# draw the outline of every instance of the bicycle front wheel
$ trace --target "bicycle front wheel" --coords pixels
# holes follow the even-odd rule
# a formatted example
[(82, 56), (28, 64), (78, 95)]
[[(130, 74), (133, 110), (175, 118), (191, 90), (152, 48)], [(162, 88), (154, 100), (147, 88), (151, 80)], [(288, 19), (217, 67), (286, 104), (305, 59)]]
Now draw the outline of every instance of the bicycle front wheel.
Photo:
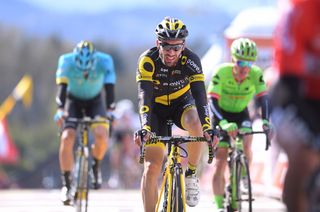
[(250, 174), (249, 167), (247, 159), (243, 156), (240, 160), (237, 161), (236, 166), (236, 194), (237, 210), (240, 212), (251, 212), (252, 210), (252, 200), (253, 202), (252, 193), (252, 188)]
[(183, 175), (181, 173), (175, 172), (173, 174), (169, 174), (169, 175), (166, 181), (164, 196), (164, 206), (163, 211), (166, 212), (180, 212), (185, 211), (183, 199), (184, 195), (183, 191), (184, 192), (182, 184), (182, 179)]
[(77, 181), (74, 200), (74, 204), (76, 211), (77, 212), (87, 212), (88, 204), (89, 181), (89, 163), (88, 159), (84, 154), (80, 154), (77, 158), (76, 163), (76, 183)]
[[(180, 212), (184, 211), (184, 206), (183, 197), (185, 196), (183, 192), (184, 192), (183, 186), (182, 183), (183, 179), (182, 181), (183, 176), (182, 174), (182, 170), (181, 170), (174, 172), (173, 181), (173, 194), (175, 195), (172, 195), (172, 211), (176, 212)], [(179, 169), (178, 166), (177, 168)]]

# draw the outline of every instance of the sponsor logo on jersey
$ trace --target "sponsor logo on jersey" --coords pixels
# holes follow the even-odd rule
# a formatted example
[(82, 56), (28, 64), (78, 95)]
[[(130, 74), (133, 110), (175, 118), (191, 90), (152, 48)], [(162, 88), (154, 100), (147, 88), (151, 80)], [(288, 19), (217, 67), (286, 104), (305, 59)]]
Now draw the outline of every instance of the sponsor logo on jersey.
[(172, 75), (181, 75), (181, 70), (173, 70), (172, 73)]
[(168, 69), (164, 68), (162, 68), (161, 67), (160, 72), (168, 73)]
[(196, 71), (198, 73), (202, 72), (201, 71), (200, 67), (192, 60), (190, 59), (187, 60), (187, 66), (188, 64), (191, 68), (192, 66), (192, 69)]
[(173, 87), (174, 87), (178, 86), (183, 85), (185, 84), (185, 80), (177, 80), (179, 81), (171, 82), (169, 85)]

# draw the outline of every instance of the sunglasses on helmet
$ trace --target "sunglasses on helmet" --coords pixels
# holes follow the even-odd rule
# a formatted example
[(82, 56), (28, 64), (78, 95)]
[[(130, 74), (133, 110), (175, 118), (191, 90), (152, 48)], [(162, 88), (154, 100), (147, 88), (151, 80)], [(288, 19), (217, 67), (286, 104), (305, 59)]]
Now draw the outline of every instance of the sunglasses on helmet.
[(247, 61), (237, 60), (236, 63), (237, 66), (242, 67), (247, 67), (251, 68), (254, 62), (252, 61)]
[(161, 42), (160, 45), (163, 49), (164, 50), (168, 51), (171, 50), (178, 51), (183, 49), (184, 45), (184, 43), (176, 44), (170, 44), (165, 42)]

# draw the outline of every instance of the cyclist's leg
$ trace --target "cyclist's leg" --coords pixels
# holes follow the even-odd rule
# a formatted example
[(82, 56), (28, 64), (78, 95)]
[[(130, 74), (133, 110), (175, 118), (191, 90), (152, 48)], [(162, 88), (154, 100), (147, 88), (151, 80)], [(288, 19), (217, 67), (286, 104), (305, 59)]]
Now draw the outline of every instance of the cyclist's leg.
[[(107, 148), (108, 136), (109, 132), (108, 131), (109, 127), (108, 124), (95, 124), (97, 125), (93, 125), (92, 129), (93, 131), (95, 143), (92, 147), (92, 152), (94, 159), (98, 160), (98, 161), (102, 160), (106, 152)], [(98, 95), (98, 96), (89, 101), (86, 102), (86, 113), (92, 118), (106, 118), (106, 110), (102, 101), (102, 99), (100, 95)]]
[[(183, 112), (181, 116), (181, 124), (185, 130), (187, 130), (190, 136), (203, 136), (202, 128), (201, 125), (196, 108), (192, 105), (193, 106), (186, 107)], [(188, 163), (193, 166), (196, 167), (198, 164), (201, 158), (201, 154), (203, 149), (203, 143), (189, 143), (187, 144), (188, 148)]]
[[(144, 169), (141, 181), (141, 186), (142, 196), (144, 207), (144, 211), (155, 211), (155, 209), (158, 197), (158, 181), (161, 171), (163, 163), (165, 151), (165, 145), (162, 143), (158, 143), (156, 144), (152, 144), (145, 147), (144, 165)], [(163, 106), (159, 104), (155, 104), (153, 108), (153, 112), (151, 115), (151, 128), (154, 133), (159, 136), (164, 136), (168, 135), (167, 127), (166, 122), (166, 118), (170, 110), (167, 106)]]
[(252, 160), (253, 155), (252, 150), (252, 144), (253, 136), (251, 135), (247, 135), (243, 137), (243, 148), (245, 149), (243, 149), (247, 159), (249, 167), (250, 167)]
[[(197, 205), (200, 197), (199, 188), (199, 179), (196, 174), (196, 170), (197, 166), (200, 161), (204, 145), (203, 143), (187, 143), (188, 159), (188, 165), (187, 169), (185, 173), (185, 179), (186, 201), (189, 206), (193, 207)], [(175, 111), (173, 116), (175, 124), (182, 129), (187, 130), (190, 136), (203, 136), (203, 132), (197, 111), (192, 98), (191, 95), (180, 99), (182, 100), (175, 106)]]
[[(108, 137), (108, 133), (109, 125), (106, 123), (102, 124), (95, 124), (92, 126), (92, 130), (94, 137), (94, 143), (92, 146), (93, 164), (92, 162), (93, 177), (94, 177), (93, 181), (93, 185), (95, 189), (99, 189), (101, 187), (102, 183), (102, 175), (100, 165), (101, 161), (104, 157), (107, 150)], [(101, 118), (106, 118), (106, 111), (100, 95), (98, 95), (98, 96), (87, 102), (86, 103), (86, 113), (92, 118), (98, 119)]]
[(155, 207), (157, 202), (158, 196), (158, 177), (160, 176), (162, 165), (164, 158), (164, 152), (165, 146), (161, 143), (162, 144), (159, 143), (155, 145), (146, 146), (145, 149), (145, 156), (143, 176), (142, 175), (141, 185), (142, 195), (144, 206), (145, 211), (155, 211)]
[(92, 144), (92, 150), (93, 160), (92, 165), (93, 177), (94, 177), (93, 181), (93, 185), (95, 189), (99, 189), (101, 187), (102, 183), (102, 179), (101, 166), (101, 162), (103, 159), (107, 149), (107, 144), (108, 140), (107, 133), (107, 128), (104, 126), (98, 125), (100, 126), (97, 126), (92, 129), (94, 136), (94, 140), (95, 142), (93, 146)]
[(320, 164), (319, 153), (319, 140), (315, 139), (320, 136), (320, 127), (318, 123), (319, 119), (319, 104), (313, 103), (308, 104), (308, 102), (306, 101), (301, 102), (300, 108), (290, 106), (286, 108), (276, 108), (272, 113), (273, 122), (277, 131), (276, 136), (276, 140), (284, 150), (288, 157), (288, 169), (286, 174), (283, 194), (283, 198), (289, 212), (290, 211), (307, 211), (307, 203), (306, 186), (308, 183), (310, 177)]
[[(230, 138), (227, 134), (221, 136), (216, 155), (216, 159), (215, 168), (212, 181), (212, 187), (213, 191), (214, 199), (217, 209), (220, 209), (224, 207), (225, 183), (226, 185), (225, 175), (227, 164), (228, 150), (230, 143)], [(221, 112), (224, 118), (231, 122), (236, 122), (238, 114), (234, 113), (230, 113), (223, 110), (221, 110)], [(219, 125), (219, 120), (215, 117), (212, 122), (215, 128)]]
[[(76, 127), (77, 127), (75, 123), (67, 122), (65, 124), (64, 122), (62, 133), (60, 138), (59, 157), (60, 167), (62, 179), (62, 186), (61, 200), (62, 200), (64, 204), (70, 204), (71, 196), (70, 197), (70, 192), (72, 177), (71, 173), (72, 173), (74, 162), (73, 151), (73, 147), (75, 142), (76, 134)], [(67, 99), (65, 109), (68, 113), (70, 117), (77, 117), (77, 111), (78, 111), (75, 104), (75, 100)]]
[[(76, 124), (72, 122), (66, 122), (63, 124), (63, 128), (62, 133), (60, 139), (60, 146), (59, 153), (60, 167), (61, 171), (72, 171), (74, 162), (73, 155), (73, 148), (75, 141), (77, 124)], [(69, 117), (80, 117), (80, 108), (75, 99), (67, 98), (66, 102), (65, 109), (67, 112)]]
[(107, 128), (104, 126), (98, 125), (100, 126), (97, 126), (92, 129), (93, 131), (95, 143), (96, 144), (92, 145), (92, 153), (94, 158), (100, 161), (101, 160), (102, 160), (106, 152), (107, 148), (108, 137), (107, 134)]
[[(73, 168), (74, 163), (73, 152), (73, 147), (75, 142), (77, 125), (75, 123), (69, 122), (65, 122), (63, 126), (63, 128), (60, 139), (59, 158), (60, 165), (60, 169), (62, 173), (62, 175), (67, 175), (64, 173), (71, 173)], [(79, 117), (79, 110), (76, 104), (76, 100), (68, 98), (67, 99), (65, 109), (69, 115), (69, 117)], [(66, 176), (65, 180), (67, 184), (68, 180)], [(70, 188), (70, 185), (67, 185), (68, 188)]]
[(61, 137), (59, 153), (59, 158), (61, 174), (62, 185), (61, 194), (61, 201), (62, 201), (64, 205), (70, 205), (72, 199), (71, 195), (72, 173), (74, 162), (73, 151), (73, 147), (76, 133), (74, 129), (70, 128), (66, 128), (68, 129), (63, 130)]
[[(252, 121), (250, 120), (248, 108), (246, 108), (235, 117), (236, 123), (238, 124), (239, 128), (244, 128), (253, 130), (252, 129)], [(247, 136), (243, 136), (243, 149), (247, 159), (249, 167), (250, 167), (252, 160), (252, 144), (253, 136), (251, 135), (245, 135)]]
[[(300, 143), (301, 141), (296, 140), (292, 136), (290, 145), (286, 145), (284, 149), (288, 157), (288, 169), (286, 174), (284, 187), (283, 194), (283, 200), (287, 206), (288, 211), (307, 211), (306, 204), (306, 184), (311, 174), (319, 165), (319, 153)], [(276, 138), (279, 143), (288, 141), (286, 140), (282, 140), (281, 135)]]
[(221, 209), (224, 207), (223, 202), (224, 204), (225, 184), (226, 184), (225, 177), (225, 172), (227, 165), (228, 149), (228, 145), (230, 145), (226, 142), (220, 141), (219, 146), (216, 153), (215, 160), (215, 164), (212, 181), (212, 186), (214, 198), (214, 200), (217, 209)]
[(73, 148), (75, 141), (76, 133), (75, 129), (71, 128), (68, 128), (64, 129), (61, 135), (61, 140), (60, 144), (59, 155), (60, 165), (61, 171), (72, 171), (74, 162), (73, 153)]

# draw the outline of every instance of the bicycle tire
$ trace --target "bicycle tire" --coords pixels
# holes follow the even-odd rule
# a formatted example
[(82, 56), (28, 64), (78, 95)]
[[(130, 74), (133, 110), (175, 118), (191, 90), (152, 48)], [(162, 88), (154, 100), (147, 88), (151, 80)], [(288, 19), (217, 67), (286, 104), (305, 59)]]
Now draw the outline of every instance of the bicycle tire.
[[(248, 162), (245, 156), (242, 156), (236, 163), (236, 194), (237, 210), (240, 212), (252, 212), (252, 200), (253, 202), (252, 193), (252, 187)], [(241, 182), (243, 181), (246, 180), (247, 188), (244, 188), (243, 184)]]
[[(184, 211), (183, 199), (182, 192), (183, 192), (181, 182), (181, 174), (177, 174), (176, 172), (172, 174), (169, 174), (166, 180), (164, 195), (163, 208), (162, 212), (180, 212)], [(170, 203), (169, 201), (170, 198)]]
[[(183, 192), (182, 188), (181, 179), (182, 175), (181, 170), (176, 170), (174, 173), (173, 177), (173, 181), (172, 186), (173, 186), (172, 191), (171, 202), (171, 211), (174, 212), (180, 212), (184, 211), (183, 200), (183, 196), (182, 192)], [(176, 167), (176, 169), (179, 169), (179, 167)]]
[(173, 184), (173, 178), (172, 174), (168, 174), (166, 178), (165, 186), (164, 190), (163, 203), (163, 207), (162, 212), (171, 212), (172, 210), (172, 202)]
[(88, 203), (89, 183), (89, 161), (87, 157), (85, 156), (83, 152), (77, 156), (77, 161), (76, 159), (77, 164), (76, 173), (76, 190), (74, 200), (74, 204), (76, 211), (77, 212), (87, 212), (88, 207)]

